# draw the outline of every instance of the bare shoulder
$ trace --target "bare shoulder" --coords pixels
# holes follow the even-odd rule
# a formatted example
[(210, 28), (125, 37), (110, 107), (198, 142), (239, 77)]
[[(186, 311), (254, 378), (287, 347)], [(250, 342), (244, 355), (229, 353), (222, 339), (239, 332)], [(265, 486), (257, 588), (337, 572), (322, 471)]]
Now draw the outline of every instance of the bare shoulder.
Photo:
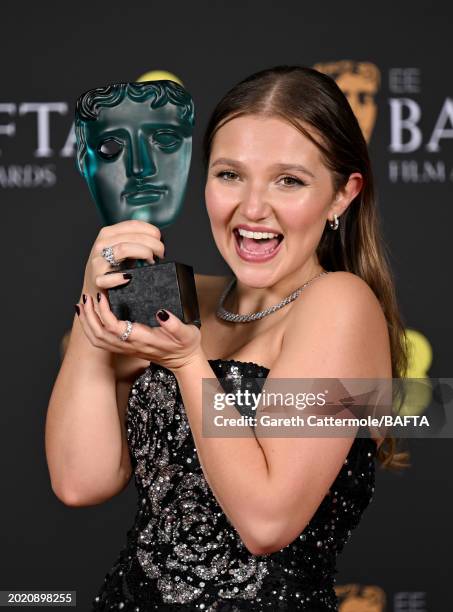
[(290, 315), (290, 319), (285, 329), (284, 342), (296, 343), (296, 338), (306, 346), (312, 342), (312, 350), (321, 351), (330, 347), (330, 356), (329, 363), (339, 366), (345, 361), (348, 349), (360, 359), (366, 354), (366, 363), (378, 366), (377, 361), (380, 356), (385, 367), (377, 367), (381, 375), (385, 376), (382, 371), (387, 369), (389, 353), (388, 326), (382, 307), (377, 297), (367, 283), (355, 274), (339, 271), (317, 278), (304, 289)]
[[(292, 368), (297, 375), (303, 378), (391, 378), (391, 354), (387, 320), (378, 298), (366, 282), (355, 274), (341, 271), (330, 273), (315, 280), (304, 289), (291, 312), (282, 343), (286, 360), (285, 369)], [(376, 441), (379, 446), (383, 439), (379, 437)]]
[(357, 275), (353, 273), (345, 271), (337, 271), (335, 272), (330, 272), (326, 275), (322, 276), (310, 283), (304, 291), (304, 293), (308, 293), (310, 289), (311, 293), (313, 293), (315, 289), (319, 291), (333, 292), (334, 291), (353, 291), (356, 293), (360, 291), (366, 293), (373, 295), (375, 297), (373, 292), (367, 283)]
[(317, 321), (326, 316), (339, 320), (347, 318), (356, 319), (357, 323), (361, 321), (370, 323), (374, 322), (380, 329), (388, 327), (382, 307), (376, 295), (367, 283), (357, 275), (344, 271), (330, 272), (330, 273), (315, 280), (304, 289), (293, 310), (299, 322), (310, 313), (318, 312)]

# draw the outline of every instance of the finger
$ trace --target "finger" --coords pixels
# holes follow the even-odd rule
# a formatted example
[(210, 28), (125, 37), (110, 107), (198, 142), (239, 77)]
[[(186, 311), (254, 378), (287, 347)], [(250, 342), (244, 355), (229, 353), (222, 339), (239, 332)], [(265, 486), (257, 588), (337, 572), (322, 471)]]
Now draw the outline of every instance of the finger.
[(117, 286), (124, 286), (128, 284), (131, 280), (131, 275), (126, 273), (118, 272), (119, 273), (112, 272), (114, 273), (96, 275), (95, 282), (97, 286), (101, 289), (106, 289), (111, 288)]
[(84, 333), (92, 345), (98, 348), (107, 349), (107, 346), (101, 341), (97, 339), (92, 330), (87, 320), (84, 305), (81, 301), (76, 305), (78, 308), (78, 318)]
[[(112, 311), (107, 297), (104, 293), (98, 293), (98, 304), (99, 314), (105, 329), (117, 337), (125, 331), (125, 326), (124, 321), (119, 320)], [(129, 342), (132, 334), (132, 331), (128, 338)], [(134, 335), (135, 338), (135, 332)]]
[(160, 239), (161, 235), (160, 229), (156, 226), (145, 221), (137, 220), (126, 220), (110, 225), (104, 226), (99, 233), (99, 237), (104, 236), (110, 238), (115, 235), (125, 231), (132, 232), (142, 232)]
[(121, 340), (120, 341), (119, 335), (125, 331), (125, 326), (124, 321), (122, 326), (124, 329), (119, 330), (119, 321), (117, 328), (118, 333), (114, 333), (106, 329), (101, 319), (95, 310), (92, 296), (88, 295), (83, 308), (87, 323), (92, 334), (98, 342), (102, 343), (102, 345), (112, 351), (114, 350), (122, 352), (132, 352), (131, 343), (127, 344)]
[(116, 244), (122, 242), (131, 242), (145, 245), (152, 249), (154, 253), (163, 258), (164, 257), (165, 249), (164, 243), (158, 238), (142, 232), (121, 232), (111, 238), (110, 241), (104, 240), (98, 240), (97, 247), (97, 252), (101, 252), (102, 248), (106, 246), (112, 246), (112, 244)]
[[(127, 258), (144, 259), (154, 264), (154, 250), (149, 246), (134, 242), (129, 242), (120, 242), (109, 245), (112, 249), (114, 259), (119, 263)], [(102, 248), (97, 256), (93, 257), (93, 261), (96, 261), (96, 266), (101, 266), (105, 268), (104, 261), (110, 269), (110, 264), (102, 255)], [(100, 261), (101, 258), (103, 262)]]
[(138, 232), (134, 234), (128, 233), (121, 233), (114, 236), (107, 240), (97, 240), (94, 246), (90, 261), (93, 271), (93, 275), (102, 274), (112, 271), (112, 267), (110, 263), (102, 254), (103, 249), (109, 246), (114, 250), (114, 258), (119, 259), (117, 251), (114, 247), (117, 242), (129, 242), (143, 244), (149, 247), (151, 251), (151, 257), (148, 258), (150, 263), (154, 263), (154, 253), (163, 259), (165, 252), (165, 246), (158, 238)]
[[(133, 322), (132, 330), (127, 339), (127, 343), (132, 343), (134, 354), (140, 354), (145, 355), (144, 359), (152, 359), (153, 351), (157, 354), (168, 353), (174, 348), (174, 338), (165, 330), (161, 328), (151, 328), (147, 325), (142, 324), (137, 322)], [(104, 324), (104, 328), (114, 334), (116, 337), (123, 333), (126, 329), (125, 321), (120, 320), (111, 312), (107, 297), (101, 293), (98, 305), (100, 316)]]
[(187, 326), (177, 317), (170, 311), (165, 309), (160, 309), (156, 314), (156, 319), (157, 319), (162, 330), (169, 334), (177, 341), (184, 342), (185, 339), (188, 332)]
[[(114, 347), (121, 350), (121, 352), (134, 352), (141, 351), (144, 347), (157, 349), (158, 351), (169, 350), (172, 345), (167, 342), (164, 333), (162, 336), (160, 328), (152, 329), (148, 326), (137, 322), (133, 322), (132, 330), (127, 339), (127, 343), (123, 341), (118, 337), (125, 332), (127, 328), (126, 322), (117, 318), (111, 310), (107, 298), (104, 294), (100, 293), (97, 305), (99, 310), (99, 316), (95, 311), (94, 313), (103, 329), (104, 338)], [(87, 309), (89, 312), (94, 303), (93, 299), (89, 304), (87, 299)], [(126, 344), (128, 350), (124, 351), (122, 347)], [(96, 329), (92, 332), (96, 335)]]

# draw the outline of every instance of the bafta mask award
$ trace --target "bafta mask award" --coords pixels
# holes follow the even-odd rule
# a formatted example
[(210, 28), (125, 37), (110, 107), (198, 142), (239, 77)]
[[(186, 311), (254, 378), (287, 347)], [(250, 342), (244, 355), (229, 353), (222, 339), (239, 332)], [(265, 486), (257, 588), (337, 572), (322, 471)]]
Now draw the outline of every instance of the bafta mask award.
[[(175, 222), (182, 208), (190, 166), (194, 120), (194, 105), (190, 94), (178, 83), (168, 80), (113, 84), (89, 90), (80, 96), (76, 105), (75, 125), (77, 148), (77, 167), (84, 178), (104, 223), (108, 225), (131, 219), (143, 220), (161, 229)], [(156, 256), (154, 264), (141, 260), (124, 259), (111, 273), (120, 270), (131, 274), (132, 278), (127, 285), (108, 289), (108, 295), (111, 311), (120, 319), (140, 322), (152, 327), (159, 326), (154, 314), (161, 308), (168, 309), (184, 322), (201, 326), (193, 269), (190, 265), (175, 262), (159, 261)]]

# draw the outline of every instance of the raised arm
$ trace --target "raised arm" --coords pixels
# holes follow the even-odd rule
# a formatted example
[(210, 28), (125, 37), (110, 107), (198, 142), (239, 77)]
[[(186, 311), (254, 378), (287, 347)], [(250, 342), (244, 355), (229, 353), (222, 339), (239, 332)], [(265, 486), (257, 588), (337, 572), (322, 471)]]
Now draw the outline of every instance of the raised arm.
[[(126, 412), (129, 389), (136, 376), (150, 363), (133, 355), (117, 354), (99, 340), (95, 333), (85, 334), (77, 314), (75, 314), (71, 334), (62, 364), (53, 388), (48, 407), (45, 431), (45, 447), (52, 489), (66, 505), (91, 505), (103, 502), (121, 491), (127, 484), (131, 476), (131, 468), (126, 435)], [(102, 229), (94, 245), (87, 263), (80, 303), (84, 293), (90, 301), (98, 292), (105, 293), (106, 286), (115, 286), (129, 281), (120, 273), (105, 275), (110, 266), (100, 255), (101, 248), (112, 244), (123, 245), (116, 248), (115, 255), (118, 260), (131, 257), (153, 260), (153, 252), (163, 257), (163, 246), (158, 228), (142, 221), (126, 221)]]
[(115, 376), (114, 355), (92, 345), (82, 331), (76, 314), (64, 359), (53, 388), (47, 412), (45, 437), (46, 453), (52, 488), (57, 497), (67, 505), (90, 505), (100, 503), (113, 496), (125, 487), (131, 475), (131, 469), (125, 437), (125, 419), (127, 395), (127, 384), (123, 381), (117, 381)]

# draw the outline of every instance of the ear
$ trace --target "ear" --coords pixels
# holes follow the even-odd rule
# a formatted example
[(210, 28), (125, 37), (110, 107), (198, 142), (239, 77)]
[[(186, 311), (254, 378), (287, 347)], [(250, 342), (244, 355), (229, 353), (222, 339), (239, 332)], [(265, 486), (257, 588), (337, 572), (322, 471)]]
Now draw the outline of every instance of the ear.
[(332, 203), (331, 211), (335, 213), (340, 217), (354, 199), (362, 190), (364, 181), (362, 175), (356, 171), (350, 175), (346, 184), (338, 190)]

